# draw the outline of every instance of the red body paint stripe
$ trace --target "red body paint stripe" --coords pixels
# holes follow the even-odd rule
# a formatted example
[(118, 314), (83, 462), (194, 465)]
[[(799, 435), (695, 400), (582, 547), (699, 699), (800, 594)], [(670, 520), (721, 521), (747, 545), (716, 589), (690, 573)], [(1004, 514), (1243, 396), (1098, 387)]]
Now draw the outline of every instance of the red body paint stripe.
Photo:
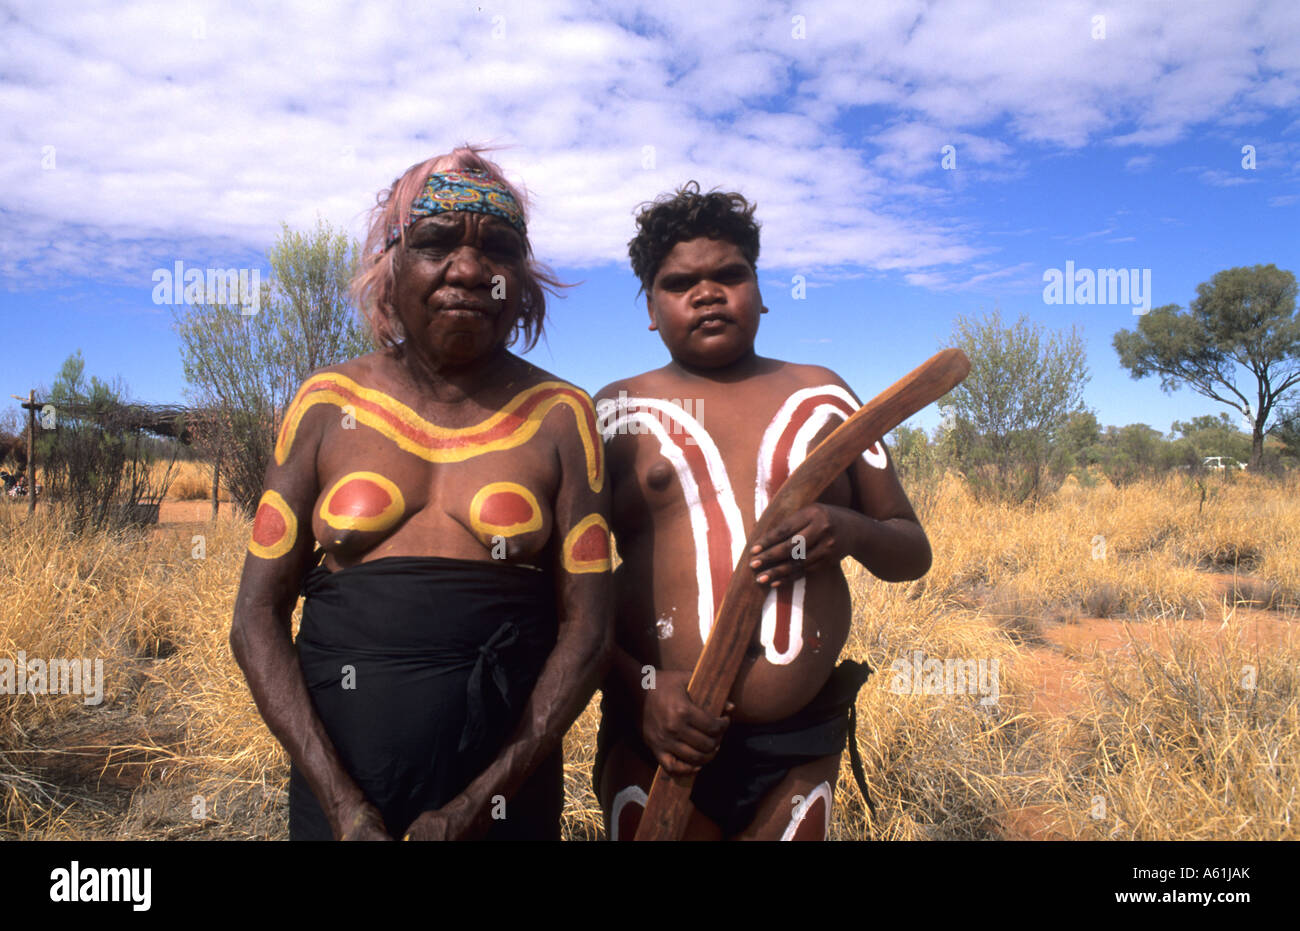
[(824, 840), (825, 810), (825, 800), (819, 796), (806, 809), (803, 817), (794, 834), (791, 838), (792, 841), (819, 841)]
[(846, 419), (855, 412), (841, 399), (833, 395), (826, 394), (809, 397), (798, 405), (775, 447), (767, 490), (770, 501), (789, 476), (789, 456), (795, 437), (800, 429), (805, 425), (815, 408), (828, 403), (834, 406), (843, 413)]
[(571, 555), (573, 559), (580, 561), (591, 561), (608, 559), (610, 555), (608, 535), (604, 528), (597, 525), (588, 528), (575, 543)]
[(623, 806), (619, 814), (618, 825), (618, 836), (620, 841), (633, 841), (644, 811), (643, 807), (637, 802), (629, 800)]
[(682, 453), (699, 489), (702, 507), (706, 517), (709, 567), (713, 585), (713, 611), (715, 615), (728, 585), (733, 568), (731, 553), (732, 549), (729, 529), (718, 498), (718, 491), (712, 482), (704, 455), (697, 444), (685, 442), (685, 438), (674, 431), (669, 433), (670, 440)]
[[(769, 465), (769, 480), (766, 488), (769, 502), (789, 477), (789, 457), (797, 433), (807, 423), (816, 407), (830, 403), (843, 413), (846, 419), (854, 413), (853, 409), (840, 398), (830, 394), (818, 394), (805, 399), (797, 406), (774, 448), (773, 460)], [(775, 628), (773, 634), (773, 650), (784, 655), (789, 649), (793, 593), (790, 586), (777, 589)]]

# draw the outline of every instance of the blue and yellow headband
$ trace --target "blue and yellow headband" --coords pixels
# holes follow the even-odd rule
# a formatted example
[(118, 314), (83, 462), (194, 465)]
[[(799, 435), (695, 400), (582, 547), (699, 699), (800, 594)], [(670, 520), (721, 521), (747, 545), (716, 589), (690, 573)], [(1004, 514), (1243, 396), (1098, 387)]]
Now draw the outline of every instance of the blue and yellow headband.
[[(449, 211), (467, 211), (493, 215), (510, 223), (522, 236), (526, 235), (522, 209), (517, 201), (503, 185), (483, 172), (475, 170), (436, 172), (431, 174), (423, 189), (410, 208), (408, 226), (421, 218)], [(401, 230), (394, 226), (390, 229), (386, 249), (400, 240)]]

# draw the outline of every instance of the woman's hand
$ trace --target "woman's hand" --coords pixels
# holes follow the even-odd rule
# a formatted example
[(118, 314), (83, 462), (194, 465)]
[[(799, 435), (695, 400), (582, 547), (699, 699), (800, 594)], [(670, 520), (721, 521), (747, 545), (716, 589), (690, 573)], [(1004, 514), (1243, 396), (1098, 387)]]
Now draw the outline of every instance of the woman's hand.
[(656, 670), (654, 689), (646, 689), (642, 712), (642, 739), (658, 762), (668, 773), (678, 776), (694, 775), (716, 755), (723, 735), (731, 720), (727, 716), (735, 705), (728, 702), (723, 716), (715, 717), (691, 701), (687, 688), (691, 673), (677, 670)]
[(795, 512), (772, 528), (751, 547), (749, 566), (754, 570), (757, 582), (776, 588), (782, 583), (800, 578), (812, 567), (824, 562), (838, 562), (852, 552), (850, 541), (854, 529), (847, 526), (847, 519), (853, 519), (860, 523), (870, 519), (845, 509), (820, 503), (814, 503)]
[(486, 807), (476, 805), (464, 795), (460, 795), (438, 810), (425, 811), (414, 820), (403, 835), (403, 841), (450, 841), (476, 839), (487, 832)]
[(362, 801), (355, 808), (339, 841), (389, 841), (394, 840), (387, 832), (381, 813), (370, 802)]

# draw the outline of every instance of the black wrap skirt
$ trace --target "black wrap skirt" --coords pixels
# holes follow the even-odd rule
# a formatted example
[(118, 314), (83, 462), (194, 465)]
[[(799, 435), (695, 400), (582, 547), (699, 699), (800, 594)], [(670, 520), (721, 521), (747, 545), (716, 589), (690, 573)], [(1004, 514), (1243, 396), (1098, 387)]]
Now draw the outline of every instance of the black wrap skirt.
[[(305, 576), (303, 618), (295, 646), (313, 705), (349, 774), (383, 815), (389, 834), (399, 839), (418, 814), (447, 804), (492, 761), (511, 732), (557, 639), (554, 579), (549, 573), (521, 566), (435, 557), (388, 557), (332, 572), (318, 566)], [(499, 839), (558, 839), (563, 796), (562, 759), (559, 750), (544, 762), (514, 797), (497, 806), (489, 837)], [(300, 770), (290, 766), (290, 838), (294, 840), (333, 839), (329, 824)]]

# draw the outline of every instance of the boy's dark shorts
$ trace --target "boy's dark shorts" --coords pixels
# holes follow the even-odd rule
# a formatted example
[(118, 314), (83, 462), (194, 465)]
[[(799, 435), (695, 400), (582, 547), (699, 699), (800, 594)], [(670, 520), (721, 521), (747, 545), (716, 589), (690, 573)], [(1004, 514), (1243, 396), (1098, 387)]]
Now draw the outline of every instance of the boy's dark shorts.
[[(751, 824), (763, 799), (792, 769), (811, 761), (843, 752), (850, 730), (850, 712), (859, 691), (872, 671), (866, 664), (847, 659), (836, 666), (821, 691), (801, 711), (781, 721), (752, 724), (733, 722), (728, 728), (716, 757), (698, 772), (690, 798), (697, 809), (719, 825), (727, 838), (738, 834)], [(600, 779), (613, 737), (611, 723), (612, 703), (602, 697), (602, 716), (593, 771), (593, 785), (599, 794)], [(629, 746), (651, 766), (658, 766), (635, 727), (619, 727), (619, 734), (629, 740)]]

